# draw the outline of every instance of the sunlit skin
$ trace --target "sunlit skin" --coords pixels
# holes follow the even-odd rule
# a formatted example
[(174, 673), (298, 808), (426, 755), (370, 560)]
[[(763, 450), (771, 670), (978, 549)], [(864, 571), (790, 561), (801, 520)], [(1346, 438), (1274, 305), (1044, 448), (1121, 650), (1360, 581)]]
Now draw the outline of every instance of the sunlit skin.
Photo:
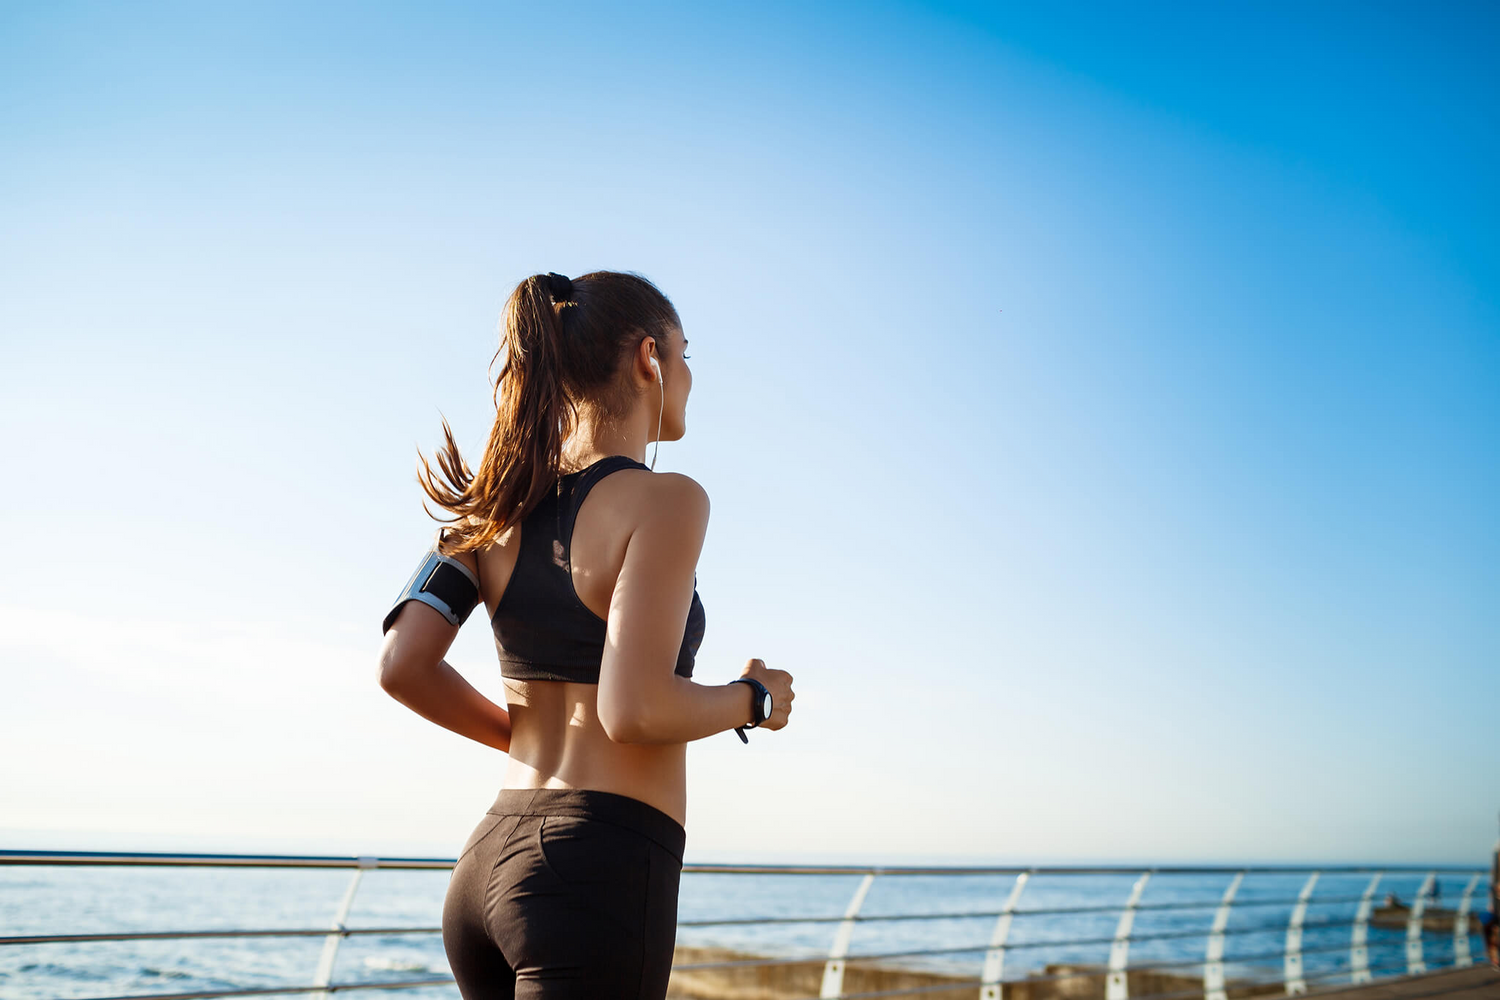
[[(647, 801), (685, 825), (686, 744), (614, 743), (604, 731), (597, 714), (598, 684), (505, 679), (504, 683), (512, 727), (512, 739), (503, 788), (602, 788)], [(584, 419), (563, 447), (562, 472), (578, 470), (603, 457), (618, 454), (646, 463), (648, 445), (656, 439), (659, 415), (662, 441), (680, 440), (686, 432), (686, 406), (692, 383), (691, 369), (682, 356), (686, 339), (680, 331), (673, 331), (676, 350), (653, 351), (657, 338), (645, 338), (632, 358), (632, 372), (641, 388), (635, 408), (623, 422), (593, 426)], [(571, 540), (572, 579), (581, 601), (593, 612), (607, 619), (616, 578), (619, 574), (631, 507), (648, 499), (649, 481), (656, 473), (624, 468), (602, 479), (592, 488), (578, 514)], [(492, 618), (515, 563), (519, 531), (509, 531), (482, 553), (480, 567), (485, 605)], [(662, 366), (660, 387), (646, 359), (655, 355)]]
[[(509, 754), (504, 788), (589, 788), (615, 792), (647, 802), (686, 826), (686, 743), (750, 722), (752, 689), (746, 684), (706, 684), (672, 674), (692, 591), (691, 577), (707, 522), (707, 497), (696, 483), (681, 474), (622, 468), (598, 481), (579, 508), (571, 541), (572, 582), (583, 604), (610, 624), (599, 684), (505, 679), (506, 709), (491, 703), (442, 659), (458, 630), (419, 601), (404, 606), (388, 634), (381, 658), (381, 686), (397, 699), (431, 721)], [(572, 472), (608, 455), (624, 455), (646, 464), (650, 442), (671, 441), (684, 437), (692, 374), (684, 357), (687, 341), (679, 328), (664, 338), (642, 337), (619, 375), (636, 388), (635, 402), (624, 418), (595, 424), (586, 412), (563, 447), (562, 472)], [(456, 556), (477, 573), (487, 618), (492, 618), (516, 564), (521, 526), (514, 525), (477, 553)], [(784, 728), (794, 700), (790, 674), (751, 658), (740, 672), (762, 682), (773, 695), (773, 714), (760, 728)], [(653, 356), (661, 362), (661, 383), (649, 363)], [(633, 568), (626, 584), (627, 547)]]

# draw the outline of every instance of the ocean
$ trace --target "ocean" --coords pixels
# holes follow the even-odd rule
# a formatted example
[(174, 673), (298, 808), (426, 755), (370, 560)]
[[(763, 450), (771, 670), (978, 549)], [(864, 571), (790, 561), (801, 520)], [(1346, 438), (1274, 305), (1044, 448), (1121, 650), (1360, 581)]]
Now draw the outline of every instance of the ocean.
[[(212, 929), (327, 928), (353, 876), (349, 869), (242, 869), (0, 865), (0, 936)], [(312, 984), (324, 942), (321, 936), (0, 945), (0, 996), (9, 999), (105, 997)], [(827, 956), (839, 922), (694, 926), (696, 922), (764, 917), (842, 917), (862, 875), (683, 873), (679, 903), (678, 944), (720, 947), (785, 958)], [(1019, 901), (1005, 960), (1004, 979), (1017, 979), (1052, 962), (1106, 964), (1119, 915), (1138, 873), (1076, 875), (1032, 874)], [(1133, 924), (1130, 965), (1174, 964), (1180, 973), (1199, 976), (1215, 907), (1233, 875), (1159, 872), (1148, 880)], [(1229, 921), (1224, 970), (1230, 979), (1280, 979), (1288, 919), (1308, 873), (1250, 873), (1242, 880)], [(855, 925), (849, 956), (909, 950), (971, 948), (967, 951), (900, 958), (894, 964), (978, 977), (995, 916), (958, 916), (919, 920), (873, 920)], [(998, 912), (1015, 884), (1015, 875), (881, 875), (876, 877), (860, 911), (865, 916)], [(365, 870), (348, 919), (348, 927), (438, 926), (449, 870)], [(450, 974), (439, 933), (350, 936), (341, 945), (332, 982), (386, 982)], [(1348, 973), (1352, 919), (1369, 873), (1323, 873), (1306, 910), (1302, 948), (1307, 979)], [(1369, 927), (1369, 964), (1378, 976), (1406, 968), (1404, 930)], [(1374, 897), (1377, 904), (1391, 891), (1407, 904), (1416, 896), (1423, 872), (1386, 873)], [(1455, 945), (1452, 933), (1423, 934), (1424, 959), (1430, 969), (1453, 964)], [(1446, 872), (1437, 878), (1438, 906), (1455, 907), (1471, 876)], [(382, 994), (395, 997), (453, 1000), (459, 995), (452, 984)], [(1025, 915), (1026, 910), (1111, 906), (1107, 912)], [(1202, 908), (1151, 910), (1153, 905), (1206, 903)], [(1474, 912), (1484, 910), (1484, 880), (1474, 893)], [(1469, 947), (1478, 962), (1484, 955), (1475, 933)]]

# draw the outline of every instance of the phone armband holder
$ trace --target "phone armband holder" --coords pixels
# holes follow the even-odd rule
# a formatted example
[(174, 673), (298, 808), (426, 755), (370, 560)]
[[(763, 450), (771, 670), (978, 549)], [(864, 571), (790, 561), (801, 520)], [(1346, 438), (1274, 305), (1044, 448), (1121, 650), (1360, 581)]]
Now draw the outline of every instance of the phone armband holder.
[(479, 581), (462, 562), (440, 553), (435, 542), (398, 596), (383, 620), (382, 635), (389, 630), (402, 607), (409, 601), (419, 601), (437, 610), (451, 624), (457, 626), (462, 624), (480, 600)]

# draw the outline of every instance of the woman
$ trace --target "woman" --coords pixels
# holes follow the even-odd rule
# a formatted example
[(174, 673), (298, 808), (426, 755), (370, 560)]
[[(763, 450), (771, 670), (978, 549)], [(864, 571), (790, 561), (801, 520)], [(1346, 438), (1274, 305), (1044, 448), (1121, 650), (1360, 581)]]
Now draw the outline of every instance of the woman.
[[(705, 621), (694, 574), (709, 515), (708, 495), (692, 478), (644, 464), (646, 443), (682, 439), (692, 377), (682, 350), (687, 344), (675, 308), (652, 283), (633, 273), (599, 271), (573, 279), (553, 273), (524, 279), (505, 304), (501, 335), (506, 360), (495, 388), (497, 416), (478, 469), (470, 473), (445, 422), (440, 484), (424, 457), (418, 479), (427, 495), (454, 516), (387, 618), (379, 681), (385, 690), (423, 717), (510, 755), (502, 789), (461, 850), (445, 898), (442, 926), (446, 953), (464, 1000), (519, 997), (663, 998), (673, 955), (686, 809), (686, 743), (732, 729), (785, 727), (793, 699), (790, 674), (751, 658), (734, 682), (709, 686), (690, 680)], [(503, 709), (480, 695), (443, 659), (467, 613), (482, 599), (495, 633), (508, 706)]]
[(1497, 840), (1492, 855), (1488, 897), (1488, 909), (1481, 919), (1481, 933), (1485, 946), (1487, 958), (1494, 969), (1500, 972), (1500, 840)]

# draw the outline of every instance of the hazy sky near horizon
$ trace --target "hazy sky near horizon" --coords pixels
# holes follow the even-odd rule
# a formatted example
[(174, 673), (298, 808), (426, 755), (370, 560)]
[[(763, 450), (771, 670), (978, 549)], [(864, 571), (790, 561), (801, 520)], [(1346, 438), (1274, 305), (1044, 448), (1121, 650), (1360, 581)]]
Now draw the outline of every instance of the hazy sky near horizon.
[[(714, 504), (697, 580), (708, 621), (694, 679), (724, 684), (754, 655), (794, 674), (798, 708), (784, 732), (710, 737), (691, 746), (687, 860), (1303, 860), (1483, 863), (1500, 807), (1495, 696), (1500, 633), (1500, 258), (1496, 251), (1500, 9), (1487, 4), (1232, 5), (686, 4), (102, 3), (52, 2), (0, 6), (0, 411), (11, 447), (0, 505), (0, 846), (455, 853), (499, 788), (505, 757), (420, 719), (376, 686), (379, 622), (433, 535), (413, 473), (446, 417), (474, 461), (494, 419), (488, 375), (501, 303), (536, 271), (639, 270), (673, 298), (693, 344), (688, 436), (662, 445), (657, 467), (697, 478)], [(482, 613), (462, 630), (448, 660), (491, 698), (503, 695)]]

